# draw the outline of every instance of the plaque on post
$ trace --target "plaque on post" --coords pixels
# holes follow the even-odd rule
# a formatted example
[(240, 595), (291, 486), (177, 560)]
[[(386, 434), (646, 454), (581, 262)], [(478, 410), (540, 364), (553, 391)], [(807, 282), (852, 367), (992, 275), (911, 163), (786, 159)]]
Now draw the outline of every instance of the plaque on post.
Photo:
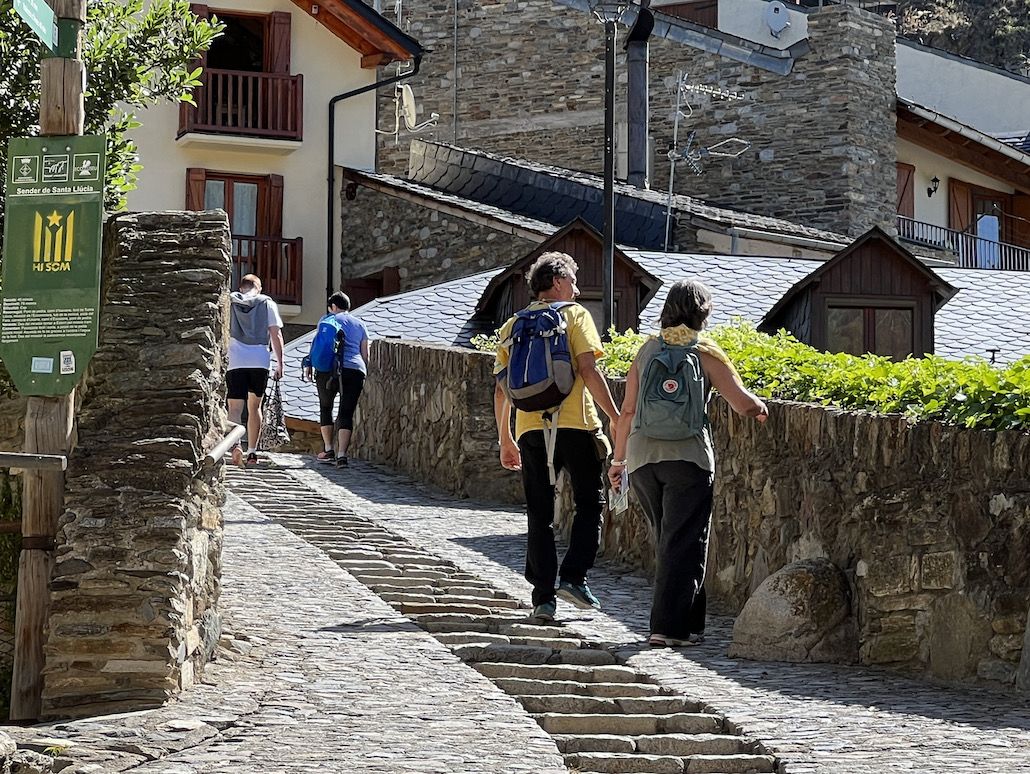
[(0, 356), (22, 396), (57, 396), (69, 394), (78, 383), (97, 347), (100, 297), (101, 241), (105, 168), (105, 136), (54, 136), (11, 139), (6, 184), (2, 289), (0, 293)]

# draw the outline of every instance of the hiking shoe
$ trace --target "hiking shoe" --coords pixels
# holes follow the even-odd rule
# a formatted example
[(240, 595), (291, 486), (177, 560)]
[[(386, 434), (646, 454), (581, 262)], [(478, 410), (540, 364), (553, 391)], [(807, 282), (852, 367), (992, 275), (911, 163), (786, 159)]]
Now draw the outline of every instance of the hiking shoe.
[(246, 459), (246, 465), (250, 466), (251, 465), (256, 465), (258, 462), (258, 457), (256, 452), (248, 452)]
[(556, 611), (556, 600), (553, 599), (549, 601), (535, 606), (531, 617), (539, 621), (548, 622), (554, 622)]
[(324, 463), (334, 463), (336, 459), (335, 450), (329, 450), (327, 451), (323, 451), (318, 453), (315, 458), (317, 462)]
[(557, 592), (557, 596), (579, 608), (584, 609), (593, 609), (600, 610), (601, 606), (599, 600), (594, 596), (585, 583), (575, 584), (565, 581), (561, 581)]
[(349, 462), (347, 457), (343, 455), (335, 457), (335, 468), (345, 468), (349, 466)]

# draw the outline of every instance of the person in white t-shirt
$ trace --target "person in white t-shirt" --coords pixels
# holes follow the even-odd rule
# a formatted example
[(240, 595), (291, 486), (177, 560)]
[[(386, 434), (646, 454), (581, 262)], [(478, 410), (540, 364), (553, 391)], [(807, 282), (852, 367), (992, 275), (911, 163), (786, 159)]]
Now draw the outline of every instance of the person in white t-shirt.
[[(248, 413), (248, 445), (245, 462), (252, 464), (257, 462), (257, 444), (262, 423), (261, 402), (266, 389), (272, 363), (270, 349), (275, 353), (274, 379), (281, 379), (283, 372), (283, 324), (276, 302), (261, 293), (261, 280), (252, 273), (241, 278), (239, 290), (230, 294), (230, 338), (228, 356), (227, 391), (230, 421), (241, 425), (243, 408), (246, 401)], [(242, 464), (244, 450), (237, 444), (232, 453), (234, 464)]]

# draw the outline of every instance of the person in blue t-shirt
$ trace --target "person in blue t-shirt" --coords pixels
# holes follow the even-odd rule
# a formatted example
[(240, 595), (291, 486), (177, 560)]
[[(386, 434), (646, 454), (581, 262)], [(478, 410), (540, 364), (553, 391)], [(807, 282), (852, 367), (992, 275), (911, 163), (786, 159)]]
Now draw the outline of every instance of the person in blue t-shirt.
[[(347, 452), (352, 435), (354, 414), (365, 380), (369, 355), (369, 346), (366, 326), (356, 317), (350, 313), (350, 298), (342, 292), (336, 292), (328, 298), (328, 314), (336, 317), (342, 331), (343, 349), (337, 359), (341, 367), (336, 371), (314, 371), (310, 364), (310, 356), (304, 360), (304, 380), (315, 382), (319, 400), (320, 427), (324, 448), (316, 457), (319, 462), (334, 463), (338, 467), (346, 467), (348, 463)], [(335, 423), (333, 419), (333, 404), (338, 394), (339, 403)], [(336, 444), (334, 449), (334, 428), (336, 432)]]

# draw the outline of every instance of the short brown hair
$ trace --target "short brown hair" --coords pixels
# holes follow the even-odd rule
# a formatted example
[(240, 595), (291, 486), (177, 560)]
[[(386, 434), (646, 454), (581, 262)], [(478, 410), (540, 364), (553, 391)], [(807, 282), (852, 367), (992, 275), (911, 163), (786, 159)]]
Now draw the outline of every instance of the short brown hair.
[(712, 297), (710, 289), (697, 279), (677, 281), (670, 289), (661, 313), (660, 322), (662, 329), (684, 324), (695, 330), (701, 330), (712, 311)]
[(560, 252), (548, 252), (539, 256), (529, 269), (526, 278), (532, 296), (536, 298), (542, 293), (552, 289), (555, 279), (572, 276), (578, 272), (578, 266), (570, 255)]
[(253, 274), (247, 274), (242, 277), (240, 282), (239, 289), (243, 293), (255, 288), (259, 290), (261, 289), (262, 285), (260, 278)]

